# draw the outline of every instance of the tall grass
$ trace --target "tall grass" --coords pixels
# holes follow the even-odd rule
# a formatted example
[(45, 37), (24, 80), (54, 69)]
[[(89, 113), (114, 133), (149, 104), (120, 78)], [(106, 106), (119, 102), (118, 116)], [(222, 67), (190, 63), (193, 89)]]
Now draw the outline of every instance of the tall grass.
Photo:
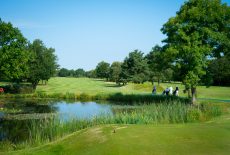
[(121, 103), (138, 104), (142, 104), (142, 106), (144, 102), (146, 104), (159, 103), (171, 103), (178, 102), (186, 104), (190, 104), (190, 100), (188, 98), (184, 98), (175, 96), (155, 95), (147, 94), (127, 94), (117, 93), (115, 94), (111, 94), (108, 98), (108, 100), (121, 102)]
[[(25, 141), (21, 141), (10, 145), (10, 146), (14, 146), (13, 148), (4, 146), (5, 148), (18, 149), (34, 146), (53, 141), (59, 138), (76, 131), (89, 127), (97, 125), (106, 124), (152, 124), (177, 123), (200, 122), (209, 120), (214, 117), (222, 115), (223, 109), (219, 106), (210, 104), (192, 105), (188, 105), (178, 102), (173, 102), (170, 104), (154, 104), (138, 106), (129, 106), (129, 109), (125, 106), (114, 106), (112, 110), (114, 115), (102, 114), (91, 119), (80, 119), (74, 118), (68, 121), (62, 121), (55, 117), (38, 120), (28, 120), (27, 127), (28, 133), (27, 137)], [(9, 142), (7, 140), (4, 144), (8, 146)]]

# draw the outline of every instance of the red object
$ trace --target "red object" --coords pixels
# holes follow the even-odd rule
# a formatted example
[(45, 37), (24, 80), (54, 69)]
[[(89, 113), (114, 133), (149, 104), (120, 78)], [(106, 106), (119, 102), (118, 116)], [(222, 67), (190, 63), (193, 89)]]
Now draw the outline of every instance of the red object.
[(4, 89), (2, 88), (0, 88), (0, 93), (4, 93)]

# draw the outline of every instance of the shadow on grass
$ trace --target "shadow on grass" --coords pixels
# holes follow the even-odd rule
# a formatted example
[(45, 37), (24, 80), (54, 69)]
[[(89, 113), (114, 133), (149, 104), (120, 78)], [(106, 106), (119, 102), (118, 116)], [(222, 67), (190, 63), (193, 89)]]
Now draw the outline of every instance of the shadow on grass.
[(103, 86), (113, 88), (119, 88), (123, 86), (124, 85), (112, 84), (106, 84)]
[(96, 79), (92, 78), (91, 80), (95, 81), (99, 81), (108, 82), (104, 79)]

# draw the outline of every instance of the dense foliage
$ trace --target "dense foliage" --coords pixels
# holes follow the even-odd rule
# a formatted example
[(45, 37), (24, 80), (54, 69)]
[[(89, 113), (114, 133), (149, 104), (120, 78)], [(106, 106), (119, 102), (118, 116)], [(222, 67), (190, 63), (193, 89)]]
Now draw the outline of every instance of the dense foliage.
[(167, 23), (164, 24), (162, 31), (167, 37), (164, 41), (167, 55), (171, 58), (172, 63), (177, 64), (177, 67), (179, 67), (181, 76), (187, 89), (191, 89), (193, 98), (193, 101), (195, 101), (196, 87), (199, 83), (202, 76), (206, 75), (206, 72), (209, 58), (213, 58), (217, 59), (229, 53), (230, 45), (230, 38), (229, 34), (230, 30), (229, 23), (230, 25), (230, 8), (225, 4), (221, 4), (221, 0), (189, 0), (182, 5), (180, 9), (177, 13), (175, 17), (170, 18)]
[[(0, 79), (6, 81), (19, 83), (23, 81), (31, 82), (35, 90), (37, 85), (40, 80), (48, 80), (52, 76), (53, 76), (58, 66), (57, 63), (57, 58), (55, 54), (55, 49), (51, 48), (46, 48), (41, 40), (35, 40), (31, 45), (29, 42), (22, 34), (21, 32), (10, 23), (7, 23), (0, 20)], [(8, 88), (13, 89), (12, 85), (7, 87)], [(17, 83), (17, 87), (19, 86)]]
[(121, 79), (127, 81), (127, 82), (142, 83), (148, 80), (149, 71), (147, 61), (144, 57), (142, 52), (137, 50), (132, 51), (134, 52), (130, 52), (128, 57), (126, 57), (121, 67), (122, 68), (121, 75)]
[(7, 79), (11, 81), (19, 81), (23, 78), (25, 77), (28, 72), (28, 61), (30, 57), (30, 55), (27, 49), (27, 45), (28, 43), (26, 39), (18, 29), (14, 27), (11, 23), (7, 23), (0, 20), (0, 78), (5, 79)]
[(32, 83), (33, 88), (36, 89), (36, 87), (40, 80), (49, 80), (49, 78), (55, 74), (57, 67), (58, 66), (56, 62), (57, 59), (55, 55), (54, 54), (55, 50), (52, 48), (46, 48), (42, 41), (37, 39), (38, 40), (34, 40), (34, 42), (29, 46), (29, 50), (32, 55), (31, 59), (29, 61), (29, 70), (28, 81)]
[(109, 77), (110, 65), (109, 63), (103, 61), (99, 63), (97, 64), (99, 65), (97, 65), (95, 70), (96, 74), (97, 77), (100, 78), (106, 78), (108, 80)]
[(85, 77), (86, 75), (86, 71), (85, 70), (81, 68), (74, 70), (73, 69), (69, 70), (65, 68), (61, 68), (58, 72), (57, 76), (58, 75), (60, 77)]

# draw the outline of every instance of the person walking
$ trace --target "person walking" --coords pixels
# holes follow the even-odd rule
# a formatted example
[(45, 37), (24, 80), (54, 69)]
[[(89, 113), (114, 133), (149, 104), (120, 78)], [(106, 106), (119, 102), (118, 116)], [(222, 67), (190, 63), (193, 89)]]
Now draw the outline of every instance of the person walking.
[(177, 86), (175, 90), (173, 93), (174, 96), (179, 96), (179, 88)]
[(173, 93), (173, 89), (171, 85), (169, 88), (169, 95), (172, 95)]
[(156, 93), (156, 86), (154, 86), (152, 91), (152, 95), (155, 95)]

